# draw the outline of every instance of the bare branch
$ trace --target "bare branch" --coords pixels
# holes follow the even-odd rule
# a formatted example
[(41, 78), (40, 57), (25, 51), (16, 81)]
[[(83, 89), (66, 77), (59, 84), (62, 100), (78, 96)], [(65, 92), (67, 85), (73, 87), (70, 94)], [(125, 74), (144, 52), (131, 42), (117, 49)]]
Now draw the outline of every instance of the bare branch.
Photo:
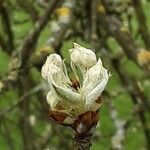
[(19, 75), (23, 69), (28, 67), (28, 62), (29, 58), (34, 51), (36, 44), (37, 41), (39, 37), (41, 32), (50, 20), (50, 17), (52, 13), (55, 9), (60, 3), (62, 1), (58, 0), (52, 0), (54, 1), (50, 1), (47, 10), (46, 9), (45, 13), (39, 20), (36, 24), (35, 26), (30, 32), (27, 36), (19, 51), (14, 52), (17, 54), (13, 54), (11, 61), (10, 67), (10, 71), (6, 77), (4, 78), (2, 82), (0, 82), (0, 92), (2, 92), (2, 90), (7, 90), (12, 84), (16, 82), (19, 76)]
[(139, 26), (139, 30), (144, 43), (148, 51), (149, 49), (150, 51), (150, 36), (146, 22), (146, 18), (143, 10), (141, 0), (132, 0), (133, 5), (137, 18)]
[[(122, 26), (121, 22), (117, 17), (117, 16), (104, 13), (100, 14), (101, 22), (104, 28), (110, 35), (116, 39), (116, 40), (120, 45), (128, 58), (133, 61), (139, 66), (145, 70), (145, 67), (148, 73), (150, 68), (149, 62), (150, 61), (149, 52), (149, 51), (144, 50), (138, 47), (135, 42), (128, 30), (126, 31), (122, 30)], [(138, 58), (142, 57), (140, 56), (144, 56), (143, 59), (147, 60), (144, 63), (140, 61), (142, 60)], [(148, 58), (145, 57), (142, 53), (149, 54)]]
[[(147, 121), (145, 117), (144, 110), (142, 106), (142, 103), (140, 102), (138, 97), (137, 96), (135, 92), (131, 87), (130, 90), (128, 92), (131, 98), (134, 105), (135, 105), (139, 104), (137, 105), (141, 107), (138, 108), (138, 113), (137, 111), (140, 120), (143, 127), (144, 132), (146, 141), (147, 141), (147, 146), (149, 150), (150, 147), (150, 140), (149, 142), (150, 136), (150, 131), (148, 127), (147, 126)], [(121, 68), (118, 60), (116, 59), (113, 60), (113, 65), (115, 69), (118, 74), (120, 79), (121, 79), (122, 84), (125, 88), (129, 88), (130, 86), (131, 81), (129, 77), (127, 77), (127, 75), (123, 73), (123, 69), (119, 69)], [(139, 105), (140, 103), (141, 105)]]
[(4, 47), (4, 44), (2, 44), (3, 48), (5, 48), (4, 51), (5, 50), (8, 54), (12, 54), (11, 53), (14, 49), (14, 36), (12, 30), (11, 20), (10, 19), (9, 12), (4, 1), (2, 0), (0, 2), (0, 9), (1, 19), (3, 24), (3, 28), (6, 33), (7, 37), (7, 48), (6, 46)]

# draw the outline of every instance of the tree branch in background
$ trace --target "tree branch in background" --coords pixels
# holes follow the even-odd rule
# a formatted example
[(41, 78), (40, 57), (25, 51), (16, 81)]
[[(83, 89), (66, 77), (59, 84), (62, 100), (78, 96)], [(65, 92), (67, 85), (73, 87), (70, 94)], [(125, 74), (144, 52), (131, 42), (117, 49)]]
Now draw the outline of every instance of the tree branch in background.
[(8, 54), (12, 54), (11, 53), (14, 49), (15, 48), (14, 41), (14, 36), (12, 30), (11, 20), (9, 14), (9, 12), (5, 2), (2, 0), (0, 0), (0, 11), (1, 17), (3, 28), (6, 34), (7, 38), (7, 48), (6, 46), (4, 47), (4, 43), (3, 45), (4, 41), (2, 44), (2, 48), (4, 48), (6, 49), (4, 49)]
[(17, 0), (17, 2), (21, 8), (25, 11), (30, 15), (33, 22), (36, 22), (39, 18), (39, 14), (38, 10), (34, 7), (33, 2), (29, 2), (28, 0), (24, 1), (25, 0)]
[(28, 65), (28, 62), (29, 58), (34, 51), (36, 44), (37, 41), (39, 37), (41, 32), (50, 20), (50, 15), (51, 17), (52, 12), (54, 12), (55, 8), (59, 5), (61, 1), (59, 0), (52, 0), (54, 1), (50, 1), (47, 9), (44, 14), (35, 25), (35, 27), (30, 31), (22, 45), (19, 51), (15, 51), (15, 52), (12, 56), (11, 62), (10, 65), (10, 70), (8, 74), (0, 83), (0, 92), (3, 90), (7, 90), (12, 84), (14, 85), (18, 79), (19, 75), (23, 69), (27, 69)]
[(7, 49), (7, 44), (5, 40), (1, 34), (0, 35), (0, 46), (2, 49), (3, 50), (6, 52), (8, 52)]
[(116, 131), (114, 136), (112, 136), (111, 141), (112, 145), (112, 149), (119, 150), (123, 150), (125, 137), (125, 131), (126, 131), (124, 127), (124, 123), (123, 121), (119, 119), (118, 114), (118, 112), (115, 107), (111, 99), (110, 99), (111, 97), (107, 94), (105, 97), (106, 105), (107, 105), (110, 112), (110, 115), (113, 122), (115, 126), (117, 131)]
[(24, 101), (24, 99), (28, 99), (28, 97), (40, 92), (43, 88), (43, 84), (40, 84), (34, 87), (30, 90), (26, 91), (26, 93), (21, 96), (20, 97), (17, 101), (16, 99), (15, 102), (10, 106), (6, 107), (6, 108), (1, 110), (0, 113), (0, 118), (1, 118), (5, 115), (9, 113), (15, 109), (15, 108), (19, 106), (22, 101)]
[[(147, 121), (145, 116), (145, 112), (143, 108), (143, 106), (141, 106), (143, 105), (141, 101), (145, 101), (144, 100), (140, 100), (139, 102), (139, 97), (137, 97), (137, 95), (134, 90), (134, 88), (133, 90), (130, 86), (130, 83), (133, 83), (131, 82), (132, 80), (128, 77), (130, 76), (127, 76), (124, 72), (126, 71), (123, 71), (123, 67), (121, 70), (120, 64), (118, 59), (114, 59), (113, 61), (113, 65), (116, 71), (117, 72), (122, 84), (125, 88), (129, 89), (128, 92), (131, 98), (134, 105), (137, 105), (137, 103), (139, 107), (138, 108), (138, 112), (137, 112), (141, 123), (144, 131), (145, 137), (146, 142), (147, 140), (147, 148), (150, 149), (150, 140), (149, 142), (150, 136), (150, 131), (147, 125)], [(141, 105), (140, 105), (138, 104), (142, 104)]]
[(90, 38), (91, 44), (95, 51), (97, 48), (97, 44), (96, 43), (98, 42), (97, 29), (98, 24), (97, 19), (98, 19), (97, 15), (98, 15), (97, 11), (95, 11), (97, 8), (97, 3), (98, 5), (97, 0), (93, 0), (91, 6), (91, 11), (92, 9), (91, 14), (91, 35), (90, 33), (91, 37)]
[(141, 0), (132, 0), (133, 5), (137, 18), (139, 26), (139, 31), (143, 40), (144, 43), (147, 50), (150, 50), (150, 35), (148, 29), (148, 27), (146, 23), (146, 19), (142, 6)]
[(2, 124), (1, 125), (3, 126), (0, 126), (4, 128), (4, 133), (1, 134), (5, 137), (6, 137), (6, 140), (8, 141), (6, 141), (8, 145), (10, 150), (15, 150), (15, 147), (13, 142), (11, 138), (11, 134), (9, 128), (5, 119), (3, 117), (2, 120)]
[[(21, 101), (19, 105), (20, 113), (19, 119), (20, 125), (20, 130), (22, 135), (23, 145), (23, 149), (26, 150), (26, 149), (28, 150), (32, 150), (34, 149), (39, 150), (37, 146), (36, 148), (36, 139), (34, 134), (34, 130), (32, 128), (31, 124), (29, 122), (30, 111), (31, 111), (29, 106), (31, 103), (31, 99), (30, 94), (27, 99), (27, 97), (22, 100), (24, 101)], [(32, 86), (32, 81), (29, 74), (25, 69), (24, 71), (25, 75), (20, 77), (18, 82), (19, 82), (18, 86), (19, 92), (20, 97), (25, 94), (27, 90), (31, 90)]]
[(133, 61), (138, 65), (144, 69), (148, 73), (150, 69), (150, 53), (149, 51), (138, 48), (134, 40), (130, 34), (128, 30), (123, 30), (123, 26), (120, 21), (117, 17), (118, 16), (114, 15), (107, 14), (104, 12), (102, 13), (101, 13), (100, 17), (102, 25), (105, 30), (106, 31), (113, 37), (115, 38), (117, 42), (118, 42), (129, 59)]
[[(69, 30), (74, 18), (73, 14), (76, 5), (75, 5), (74, 1), (65, 1), (61, 6), (61, 7), (56, 10), (58, 17), (57, 21), (56, 21), (51, 29), (52, 34), (47, 41), (46, 45), (42, 48), (38, 50), (37, 51), (36, 53), (32, 55), (31, 59), (31, 63), (38, 68), (41, 69), (41, 67), (49, 54), (53, 52), (60, 53), (60, 51), (59, 51), (61, 47), (63, 42), (64, 42), (68, 29)], [(64, 10), (64, 14), (63, 12)]]

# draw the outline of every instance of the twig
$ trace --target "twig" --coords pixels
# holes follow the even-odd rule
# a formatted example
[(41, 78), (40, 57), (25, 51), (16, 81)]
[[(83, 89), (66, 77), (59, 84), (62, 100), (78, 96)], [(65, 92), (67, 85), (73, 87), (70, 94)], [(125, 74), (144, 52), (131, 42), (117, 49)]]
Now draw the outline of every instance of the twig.
[(14, 144), (11, 139), (11, 134), (8, 127), (6, 122), (4, 118), (2, 118), (2, 124), (4, 128), (4, 130), (5, 130), (3, 134), (6, 139), (6, 140), (8, 144), (9, 149), (11, 150), (15, 150), (15, 148)]
[[(26, 149), (28, 150), (32, 150), (36, 148), (35, 145), (35, 140), (33, 131), (32, 127), (29, 122), (29, 117), (30, 111), (29, 107), (31, 103), (31, 100), (29, 96), (28, 98), (25, 98), (21, 103), (20, 101), (19, 108), (20, 112), (19, 121), (19, 125), (22, 137), (23, 143), (23, 149), (26, 150)], [(23, 76), (25, 77), (20, 78), (18, 82), (19, 82), (19, 95), (22, 95), (26, 93), (26, 90), (31, 88), (32, 84), (30, 77), (27, 75)]]
[(17, 2), (20, 6), (23, 10), (24, 8), (24, 12), (25, 11), (30, 15), (33, 22), (36, 22), (38, 20), (39, 16), (39, 14), (37, 10), (32, 4), (34, 2), (30, 2), (27, 0), (25, 1), (21, 0), (17, 0)]
[(11, 22), (8, 10), (7, 9), (5, 2), (2, 0), (0, 2), (0, 13), (2, 18), (3, 28), (6, 33), (7, 37), (7, 48), (6, 46), (4, 47), (3, 45), (3, 48), (6, 48), (4, 49), (8, 54), (12, 54), (11, 53), (14, 49), (14, 36), (12, 30)]
[[(63, 7), (66, 8), (71, 11), (66, 15), (67, 19), (66, 19), (67, 21), (62, 22), (61, 16), (57, 16), (59, 17), (54, 27), (54, 28), (50, 29), (52, 30), (52, 34), (48, 39), (46, 45), (45, 43), (45, 48), (41, 48), (40, 50), (37, 50), (37, 53), (33, 54), (31, 58), (31, 63), (38, 68), (41, 68), (42, 65), (45, 60), (49, 54), (53, 52), (60, 53), (60, 51), (59, 51), (65, 39), (67, 31), (70, 29), (70, 25), (71, 25), (74, 18), (73, 13), (76, 5), (75, 5), (74, 1), (66, 1), (61, 5), (60, 10), (62, 6)], [(69, 6), (66, 6), (67, 3), (69, 3)]]
[(95, 130), (99, 117), (98, 111), (96, 112), (88, 111), (90, 112), (85, 112), (87, 113), (82, 114), (76, 119), (71, 127), (73, 128), (75, 132), (74, 133), (74, 138), (73, 149), (76, 150), (90, 150), (91, 145), (92, 147), (91, 139), (95, 131)]
[(84, 137), (85, 136), (79, 136), (75, 134), (74, 137), (74, 150), (90, 150), (91, 145), (92, 147), (91, 140), (92, 134), (88, 134)]
[(7, 45), (6, 41), (2, 35), (0, 33), (0, 46), (3, 51), (7, 52)]
[(107, 93), (107, 98), (106, 96), (105, 100), (110, 112), (110, 115), (114, 123), (117, 130), (114, 136), (112, 136), (112, 148), (116, 150), (123, 150), (124, 148), (125, 133), (124, 122), (125, 121), (120, 120), (118, 117), (118, 113), (115, 107), (110, 99), (109, 95)]
[[(144, 111), (142, 107), (142, 105), (139, 106), (141, 107), (139, 107), (137, 112), (140, 120), (143, 127), (144, 132), (147, 143), (148, 150), (149, 148), (150, 150), (150, 140), (149, 142), (150, 136), (150, 132), (147, 126), (147, 121), (145, 117)], [(113, 65), (115, 69), (118, 74), (120, 79), (121, 79), (122, 84), (125, 88), (129, 88), (130, 86), (130, 81), (131, 81), (124, 73), (122, 68), (121, 70), (119, 65), (119, 61), (116, 59), (113, 60)], [(129, 90), (128, 92), (131, 98), (134, 105), (135, 105), (139, 103), (139, 100), (137, 96), (133, 90)]]
[(43, 88), (43, 84), (44, 83), (40, 84), (31, 89), (32, 90), (26, 91), (26, 93), (17, 100), (15, 100), (15, 102), (10, 106), (9, 106), (6, 108), (0, 111), (0, 118), (7, 114), (9, 112), (13, 110), (23, 101), (24, 101), (25, 98), (29, 98), (27, 97), (30, 96), (42, 90)]
[(37, 41), (39, 37), (41, 32), (47, 24), (49, 22), (51, 14), (60, 3), (62, 1), (58, 0), (54, 0), (50, 1), (47, 9), (45, 12), (45, 13), (39, 20), (36, 24), (34, 28), (30, 32), (27, 36), (19, 51), (14, 52), (17, 54), (13, 54), (11, 61), (10, 68), (10, 70), (8, 74), (0, 83), (0, 92), (7, 90), (13, 84), (18, 80), (19, 74), (21, 74), (23, 69), (27, 68), (28, 66), (29, 58), (34, 51), (36, 44)]
[[(142, 51), (148, 53), (150, 53), (149, 52), (145, 50), (141, 50), (136, 44), (134, 40), (128, 31), (126, 31), (122, 30), (122, 25), (120, 21), (117, 17), (117, 16), (104, 13), (103, 12), (100, 16), (101, 22), (104, 28), (111, 36), (115, 38), (120, 45), (127, 56), (127, 57), (133, 61), (139, 66), (145, 70), (145, 67), (148, 73), (150, 68), (149, 61), (149, 57), (145, 64), (141, 64), (140, 59), (139, 61), (138, 57), (141, 52)], [(146, 57), (142, 59), (147, 59)]]
[(141, 0), (132, 0), (132, 3), (136, 14), (139, 26), (139, 30), (144, 43), (148, 51), (149, 49), (150, 51), (150, 36), (146, 22), (146, 18), (144, 14), (144, 12), (142, 6)]
[(91, 14), (91, 39), (90, 39), (92, 47), (96, 50), (97, 48), (98, 43), (97, 45), (98, 42), (96, 41), (98, 41), (97, 32), (97, 11), (95, 11), (97, 8), (97, 0), (93, 0), (91, 6), (92, 7), (91, 11), (92, 9)]

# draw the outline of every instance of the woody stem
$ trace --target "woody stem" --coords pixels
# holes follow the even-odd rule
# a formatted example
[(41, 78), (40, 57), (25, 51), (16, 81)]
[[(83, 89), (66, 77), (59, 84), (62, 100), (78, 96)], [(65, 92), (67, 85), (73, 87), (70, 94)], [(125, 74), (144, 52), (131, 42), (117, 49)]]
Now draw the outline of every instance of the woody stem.
[(86, 135), (81, 135), (77, 133), (75, 133), (74, 136), (74, 143), (73, 144), (74, 150), (90, 150), (90, 148), (92, 145), (91, 140), (92, 134), (90, 133), (84, 134)]
[(92, 147), (91, 139), (93, 134), (94, 134), (97, 123), (99, 118), (98, 111), (94, 112), (93, 111), (89, 111), (85, 113), (78, 116), (78, 118), (77, 118), (72, 126), (72, 128), (73, 128), (75, 132), (74, 135), (73, 150), (90, 150), (91, 145)]

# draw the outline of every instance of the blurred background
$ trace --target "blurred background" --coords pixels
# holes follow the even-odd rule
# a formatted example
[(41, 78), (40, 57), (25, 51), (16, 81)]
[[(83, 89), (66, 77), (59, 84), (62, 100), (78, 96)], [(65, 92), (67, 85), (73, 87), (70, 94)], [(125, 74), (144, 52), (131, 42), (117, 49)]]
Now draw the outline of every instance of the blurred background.
[[(71, 129), (59, 125), (52, 121), (48, 116), (49, 107), (46, 101), (46, 95), (48, 91), (47, 83), (42, 79), (40, 71), (48, 55), (54, 52), (60, 54), (65, 60), (68, 67), (70, 60), (68, 53), (69, 48), (73, 48), (73, 42), (77, 42), (82, 46), (92, 49), (96, 53), (97, 57), (101, 57), (104, 65), (112, 75), (109, 80), (107, 87), (103, 94), (103, 104), (100, 110), (100, 117), (97, 128), (92, 140), (92, 150), (107, 150), (111, 149), (118, 150), (150, 150), (150, 82), (149, 78), (150, 72), (150, 36), (149, 32), (150, 28), (150, 0), (0, 0), (0, 150), (41, 150), (45, 149), (54, 150), (70, 150), (72, 146), (72, 138), (73, 134)], [(69, 69), (69, 75), (73, 72)]]

